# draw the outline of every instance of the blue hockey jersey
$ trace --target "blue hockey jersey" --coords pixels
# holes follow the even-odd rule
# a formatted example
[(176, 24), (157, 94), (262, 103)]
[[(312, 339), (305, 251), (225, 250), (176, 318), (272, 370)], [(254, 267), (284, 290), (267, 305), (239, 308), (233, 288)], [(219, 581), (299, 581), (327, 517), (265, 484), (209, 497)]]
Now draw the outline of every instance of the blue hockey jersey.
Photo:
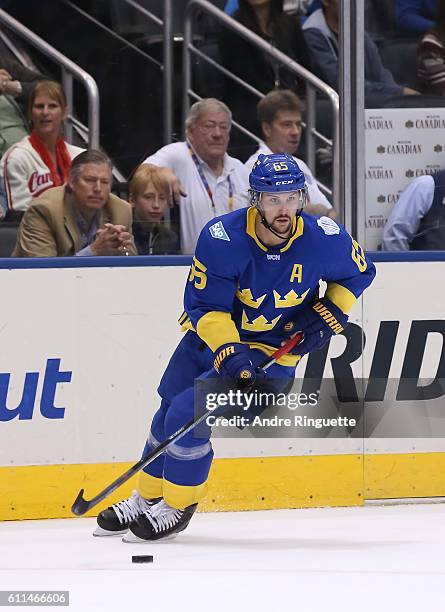
[[(184, 296), (184, 313), (179, 322), (187, 329), (193, 329), (214, 352), (224, 343), (235, 342), (247, 343), (253, 348), (259, 348), (270, 355), (294, 331), (298, 331), (299, 314), (318, 298), (320, 280), (327, 282), (326, 296), (344, 312), (348, 313), (357, 299), (374, 278), (375, 268), (360, 246), (343, 227), (328, 217), (314, 217), (303, 213), (294, 223), (294, 235), (284, 246), (267, 247), (257, 238), (255, 224), (258, 211), (254, 208), (246, 208), (224, 215), (209, 222), (203, 229), (199, 237)], [(294, 365), (299, 358), (292, 355), (286, 355), (278, 362), (284, 365)]]

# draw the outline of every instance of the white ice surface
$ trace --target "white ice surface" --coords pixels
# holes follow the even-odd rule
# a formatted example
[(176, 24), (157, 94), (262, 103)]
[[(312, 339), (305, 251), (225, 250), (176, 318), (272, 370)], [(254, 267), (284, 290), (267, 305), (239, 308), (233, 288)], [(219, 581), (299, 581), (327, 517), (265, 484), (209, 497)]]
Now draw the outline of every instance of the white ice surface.
[[(0, 590), (70, 590), (70, 608), (53, 608), (74, 611), (104, 610), (113, 611), (209, 612), (268, 611), (334, 612), (365, 611), (382, 612), (443, 610), (445, 606), (445, 506), (441, 504), (356, 508), (292, 510), (232, 513), (197, 514), (186, 531), (170, 542), (154, 544), (124, 544), (120, 538), (92, 538), (94, 519), (43, 520), (0, 523)], [(136, 565), (131, 563), (131, 554), (153, 554), (154, 564)]]

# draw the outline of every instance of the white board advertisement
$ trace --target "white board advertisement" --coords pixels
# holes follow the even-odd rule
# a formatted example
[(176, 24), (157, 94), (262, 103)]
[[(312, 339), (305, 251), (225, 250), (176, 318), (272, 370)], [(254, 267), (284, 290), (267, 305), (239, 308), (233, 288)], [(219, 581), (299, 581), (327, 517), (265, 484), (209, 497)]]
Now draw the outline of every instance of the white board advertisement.
[(413, 178), (432, 173), (445, 168), (445, 108), (411, 109), (365, 109), (366, 167), (365, 175), (366, 189), (366, 242), (364, 246), (367, 250), (378, 250), (381, 243), (383, 228), (394, 205), (397, 201), (401, 192)]
[[(0, 365), (0, 466), (9, 466), (132, 461), (138, 458), (147, 435), (150, 421), (159, 404), (156, 388), (169, 358), (181, 336), (177, 322), (182, 309), (182, 290), (187, 274), (186, 267), (110, 268), (0, 270), (0, 280), (3, 290)], [(370, 376), (399, 380), (404, 370), (415, 368), (416, 359), (420, 354), (419, 377), (433, 380), (443, 361), (443, 291), (437, 280), (443, 273), (443, 262), (379, 263), (376, 281), (351, 313), (353, 335), (335, 337), (319, 370), (320, 379), (331, 379), (349, 368), (356, 378)], [(413, 398), (399, 402), (388, 381), (384, 406), (381, 401), (373, 400), (369, 415), (380, 411), (370, 438), (314, 438), (286, 439), (282, 437), (242, 439), (215, 438), (215, 452), (218, 457), (269, 456), (362, 452), (365, 445), (369, 452), (396, 452), (445, 450), (441, 437), (424, 430), (425, 424), (441, 419), (443, 393), (423, 404)], [(415, 429), (412, 437), (398, 436), (393, 421), (406, 419)], [(363, 330), (366, 338), (365, 350), (350, 347)], [(308, 375), (308, 361), (306, 357), (297, 370), (298, 376)], [(406, 288), (411, 286), (414, 276), (417, 289), (406, 298)]]

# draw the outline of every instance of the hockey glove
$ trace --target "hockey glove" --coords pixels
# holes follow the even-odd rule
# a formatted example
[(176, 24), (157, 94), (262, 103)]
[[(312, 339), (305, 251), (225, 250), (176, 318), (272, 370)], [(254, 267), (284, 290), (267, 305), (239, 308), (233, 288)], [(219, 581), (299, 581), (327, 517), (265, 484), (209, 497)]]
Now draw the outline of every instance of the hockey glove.
[(250, 355), (251, 350), (248, 346), (241, 343), (229, 343), (221, 346), (214, 354), (214, 368), (220, 376), (230, 378), (235, 380), (240, 388), (250, 388), (255, 382), (257, 375), (251, 360)]
[(328, 342), (332, 336), (341, 333), (348, 324), (348, 316), (341, 311), (338, 307), (327, 298), (322, 298), (316, 302), (305, 312), (300, 315), (296, 322), (297, 327), (304, 333), (303, 339), (292, 352), (301, 356), (320, 349)]

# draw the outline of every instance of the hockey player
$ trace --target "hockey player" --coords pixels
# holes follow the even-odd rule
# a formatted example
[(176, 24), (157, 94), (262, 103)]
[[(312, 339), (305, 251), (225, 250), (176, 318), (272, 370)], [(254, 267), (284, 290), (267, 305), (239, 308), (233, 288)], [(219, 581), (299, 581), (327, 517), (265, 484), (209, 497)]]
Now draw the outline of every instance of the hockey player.
[[(305, 337), (292, 354), (285, 355), (267, 370), (267, 377), (289, 381), (294, 378), (295, 368), (302, 355), (321, 348), (334, 335), (342, 332), (348, 323), (348, 313), (357, 299), (374, 278), (375, 268), (358, 243), (336, 222), (326, 217), (317, 218), (302, 212), (308, 201), (304, 175), (291, 155), (285, 154), (260, 155), (250, 174), (251, 207), (224, 215), (209, 222), (200, 234), (184, 295), (184, 313), (180, 320), (187, 332), (171, 358), (158, 389), (162, 402), (153, 419), (144, 455), (194, 417), (194, 379), (221, 376), (253, 384), (258, 374), (255, 367), (295, 332), (302, 330)], [(206, 490), (206, 483), (213, 456), (209, 427), (208, 432), (197, 435), (192, 431), (170, 446), (165, 453), (147, 466), (141, 473), (137, 493), (99, 513), (95, 535), (125, 534), (124, 541), (160, 540), (173, 536), (186, 528)], [(319, 280), (327, 282), (325, 296), (319, 299)]]

